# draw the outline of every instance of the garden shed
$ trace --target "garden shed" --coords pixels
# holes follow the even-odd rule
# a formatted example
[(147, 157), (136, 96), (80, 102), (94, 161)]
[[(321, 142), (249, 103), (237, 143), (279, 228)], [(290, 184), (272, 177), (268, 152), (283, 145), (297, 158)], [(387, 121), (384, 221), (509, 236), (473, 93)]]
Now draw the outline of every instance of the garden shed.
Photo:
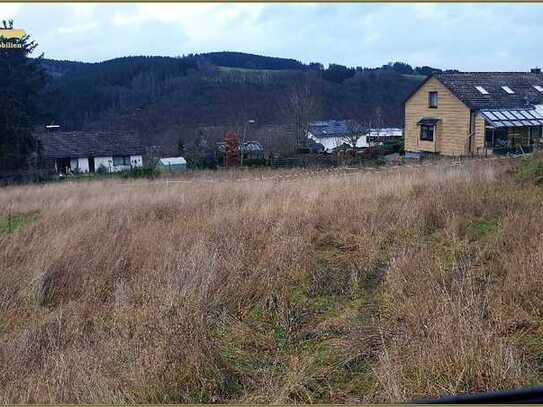
[(169, 157), (165, 158), (160, 158), (157, 164), (157, 170), (165, 172), (178, 172), (187, 170), (187, 165), (186, 161), (184, 157)]

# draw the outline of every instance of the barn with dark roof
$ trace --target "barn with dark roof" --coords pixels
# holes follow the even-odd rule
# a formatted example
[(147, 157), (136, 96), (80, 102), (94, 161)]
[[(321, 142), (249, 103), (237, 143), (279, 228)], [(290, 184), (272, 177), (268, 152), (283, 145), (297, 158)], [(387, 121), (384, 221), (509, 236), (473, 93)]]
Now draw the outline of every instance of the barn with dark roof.
[(421, 154), (431, 153), (451, 156), (472, 155), (486, 155), (490, 153), (525, 152), (531, 151), (541, 141), (543, 121), (543, 75), (539, 69), (535, 69), (530, 72), (492, 72), (440, 73), (429, 76), (405, 101), (405, 121), (404, 128), (406, 152)]
[(60, 131), (56, 129), (48, 129), (34, 134), (40, 145), (40, 154), (47, 166), (55, 168), (58, 173), (71, 173), (117, 172), (143, 166), (144, 149), (135, 134), (127, 131)]

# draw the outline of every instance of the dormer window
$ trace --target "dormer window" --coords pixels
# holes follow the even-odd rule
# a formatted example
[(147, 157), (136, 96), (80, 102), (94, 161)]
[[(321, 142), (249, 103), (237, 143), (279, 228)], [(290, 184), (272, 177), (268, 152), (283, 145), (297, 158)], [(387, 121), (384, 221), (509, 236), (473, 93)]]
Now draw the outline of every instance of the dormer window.
[(486, 89), (481, 86), (475, 86), (475, 87), (480, 93), (484, 95), (488, 95), (489, 93)]
[(428, 95), (428, 107), (431, 108), (437, 108), (438, 106), (438, 92), (436, 91), (430, 91)]
[(501, 86), (501, 87), (505, 92), (509, 94), (513, 94), (515, 93), (510, 87), (506, 86)]
[(542, 93), (543, 93), (543, 87), (539, 85), (534, 85), (533, 87), (538, 91)]

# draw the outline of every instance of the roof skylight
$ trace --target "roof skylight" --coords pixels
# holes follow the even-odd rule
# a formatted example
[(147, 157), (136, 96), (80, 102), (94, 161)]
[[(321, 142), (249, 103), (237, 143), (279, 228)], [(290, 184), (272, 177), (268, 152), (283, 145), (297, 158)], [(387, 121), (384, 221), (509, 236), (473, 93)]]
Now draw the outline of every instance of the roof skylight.
[(543, 87), (539, 85), (534, 85), (533, 87), (538, 91), (542, 93), (543, 93)]
[(475, 87), (480, 93), (484, 95), (488, 95), (489, 93), (486, 89), (481, 86), (475, 86)]
[(506, 86), (501, 86), (501, 87), (505, 92), (509, 94), (513, 94), (515, 93), (510, 87)]

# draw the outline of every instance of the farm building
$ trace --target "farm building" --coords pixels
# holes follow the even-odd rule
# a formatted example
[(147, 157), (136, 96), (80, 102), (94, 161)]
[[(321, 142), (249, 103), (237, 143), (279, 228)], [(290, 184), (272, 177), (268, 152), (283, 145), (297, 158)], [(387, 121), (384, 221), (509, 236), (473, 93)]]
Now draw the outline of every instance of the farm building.
[(502, 153), (515, 151), (524, 152), (530, 151), (541, 140), (543, 120), (543, 75), (539, 69), (535, 69), (530, 72), (482, 72), (460, 73), (440, 73), (429, 76), (405, 101), (405, 151), (417, 154), (438, 154), (451, 156), (470, 155), (485, 155), (491, 153)]
[(59, 174), (74, 173), (117, 172), (143, 166), (143, 157), (144, 149), (134, 134), (122, 131), (47, 131), (34, 134), (40, 144), (41, 154), (45, 167), (52, 168)]
[(160, 158), (156, 166), (159, 171), (168, 172), (179, 172), (187, 170), (187, 163), (184, 157), (170, 157), (166, 158)]

